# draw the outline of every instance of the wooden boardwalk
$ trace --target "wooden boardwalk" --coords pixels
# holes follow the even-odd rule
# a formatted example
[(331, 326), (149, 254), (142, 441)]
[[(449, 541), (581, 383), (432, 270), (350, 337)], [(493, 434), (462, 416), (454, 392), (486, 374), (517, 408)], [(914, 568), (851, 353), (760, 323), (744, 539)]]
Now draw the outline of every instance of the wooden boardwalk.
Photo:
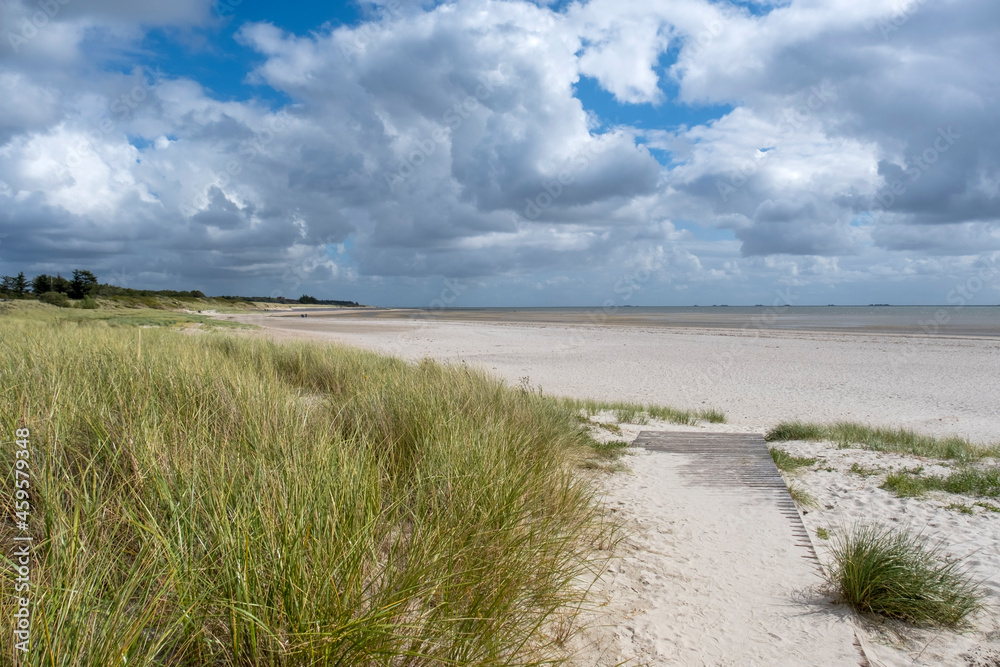
[(679, 469), (688, 485), (715, 489), (729, 494), (735, 491), (755, 499), (763, 496), (771, 499), (780, 513), (788, 519), (798, 546), (806, 551), (803, 555), (818, 563), (814, 549), (796, 505), (790, 495), (786, 484), (772, 458), (763, 435), (758, 433), (710, 433), (642, 431), (632, 445), (651, 451), (686, 455)]
[(820, 566), (800, 516), (761, 434), (642, 431), (634, 442), (630, 475), (610, 480), (606, 498), (609, 508), (627, 520), (629, 534), (621, 547), (621, 557), (609, 565), (607, 580), (608, 603), (618, 621), (595, 645), (606, 642), (606, 658), (590, 661), (596, 665), (739, 665), (777, 667), (855, 667), (865, 662), (857, 646), (849, 610), (833, 604), (826, 592)]

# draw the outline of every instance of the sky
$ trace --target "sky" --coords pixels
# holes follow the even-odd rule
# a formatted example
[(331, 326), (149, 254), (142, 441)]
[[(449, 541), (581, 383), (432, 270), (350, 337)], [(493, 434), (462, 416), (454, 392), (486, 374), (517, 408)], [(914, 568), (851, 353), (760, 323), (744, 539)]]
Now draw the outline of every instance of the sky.
[(100, 281), (140, 289), (197, 289), (211, 295), (312, 296), (387, 306), (589, 306), (727, 304), (999, 304), (1000, 282), (1000, 3), (977, 0), (597, 0), (566, 2), (482, 0), (301, 3), (254, 0), (0, 0), (0, 275), (94, 271)]

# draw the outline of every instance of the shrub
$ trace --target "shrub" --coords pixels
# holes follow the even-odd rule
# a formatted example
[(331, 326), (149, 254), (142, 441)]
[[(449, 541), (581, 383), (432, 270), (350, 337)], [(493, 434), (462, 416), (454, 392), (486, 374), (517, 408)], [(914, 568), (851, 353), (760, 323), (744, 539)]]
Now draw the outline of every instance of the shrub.
[(69, 299), (65, 294), (58, 292), (47, 292), (40, 295), (39, 300), (43, 302), (54, 306), (66, 308), (71, 307), (72, 305)]
[(98, 309), (98, 305), (95, 299), (88, 295), (83, 300), (79, 302), (78, 307), (82, 309), (94, 310)]
[(858, 524), (834, 541), (833, 552), (834, 564), (830, 578), (846, 602), (857, 611), (901, 620), (920, 625), (958, 626), (982, 609), (982, 592), (958, 561), (946, 561), (940, 545), (929, 545), (927, 538), (903, 529)]

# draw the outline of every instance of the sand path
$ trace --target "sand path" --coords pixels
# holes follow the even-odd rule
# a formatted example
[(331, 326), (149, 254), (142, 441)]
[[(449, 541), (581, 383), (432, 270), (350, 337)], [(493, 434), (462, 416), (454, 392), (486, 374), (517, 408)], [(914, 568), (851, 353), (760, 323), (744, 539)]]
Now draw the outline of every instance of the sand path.
[[(854, 666), (862, 664), (862, 654), (855, 645), (854, 628), (843, 608), (833, 606), (819, 588), (822, 581), (819, 568), (793, 505), (762, 440), (744, 445), (725, 434), (711, 434), (707, 443), (699, 432), (701, 447), (724, 447), (730, 455), (716, 457), (688, 448), (689, 434), (674, 433), (683, 440), (669, 452), (637, 449), (631, 460), (634, 475), (613, 476), (607, 483), (608, 508), (627, 518), (631, 533), (599, 585), (599, 595), (606, 596), (606, 607), (587, 621), (593, 627), (578, 650), (575, 665), (613, 665), (623, 661), (630, 665), (795, 665)], [(656, 442), (655, 434), (644, 430), (638, 442)]]

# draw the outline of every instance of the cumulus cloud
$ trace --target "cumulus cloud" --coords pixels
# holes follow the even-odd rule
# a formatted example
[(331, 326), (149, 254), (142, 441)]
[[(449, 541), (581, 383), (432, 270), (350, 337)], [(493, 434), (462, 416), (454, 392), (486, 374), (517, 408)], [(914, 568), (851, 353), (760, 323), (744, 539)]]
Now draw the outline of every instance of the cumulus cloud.
[[(583, 266), (591, 272), (590, 294), (600, 294), (622, 269), (656, 256), (654, 279), (664, 285), (770, 283), (784, 280), (849, 283), (906, 273), (904, 262), (933, 257), (953, 267), (996, 247), (1000, 225), (1000, 129), (994, 107), (1000, 76), (984, 64), (1000, 59), (1000, 8), (970, 0), (919, 4), (901, 13), (895, 0), (735, 4), (690, 0), (652, 5), (638, 0), (589, 0), (554, 10), (548, 3), (466, 0), (432, 6), (415, 3), (375, 3), (361, 22), (293, 34), (265, 21), (240, 25), (234, 40), (257, 56), (245, 69), (246, 98), (219, 100), (188, 71), (139, 67), (142, 37), (151, 29), (217, 31), (219, 23), (206, 0), (167, 3), (73, 0), (36, 21), (37, 6), (18, 1), (3, 4), (4, 49), (0, 56), (0, 222), (5, 265), (29, 260), (38, 272), (63, 263), (142, 266), (145, 281), (195, 279), (228, 291), (249, 280), (261, 291), (288, 292), (324, 280), (364, 282), (377, 295), (387, 280), (406, 281), (444, 275), (564, 289)], [(619, 105), (645, 110), (723, 104), (732, 110), (702, 124), (649, 128), (607, 124), (574, 92), (581, 76), (592, 77)], [(260, 89), (274, 92), (279, 104), (254, 97)]]

